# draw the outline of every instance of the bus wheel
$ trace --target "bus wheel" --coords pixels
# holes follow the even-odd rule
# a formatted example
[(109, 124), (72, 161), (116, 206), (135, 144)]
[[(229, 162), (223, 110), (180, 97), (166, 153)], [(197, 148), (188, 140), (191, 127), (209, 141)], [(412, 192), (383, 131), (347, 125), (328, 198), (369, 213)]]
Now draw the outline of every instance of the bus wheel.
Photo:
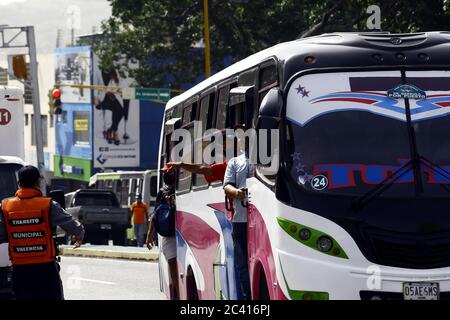
[(270, 296), (267, 284), (267, 280), (265, 274), (263, 270), (261, 270), (260, 284), (259, 287), (259, 300), (270, 300)]

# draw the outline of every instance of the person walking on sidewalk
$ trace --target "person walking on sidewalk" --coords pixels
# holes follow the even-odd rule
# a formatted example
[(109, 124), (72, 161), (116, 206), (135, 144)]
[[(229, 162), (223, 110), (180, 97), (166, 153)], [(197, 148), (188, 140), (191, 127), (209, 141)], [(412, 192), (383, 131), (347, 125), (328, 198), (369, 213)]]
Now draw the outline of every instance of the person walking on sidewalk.
[(148, 207), (146, 203), (142, 201), (142, 197), (139, 193), (136, 197), (136, 201), (132, 204), (130, 209), (132, 213), (133, 217), (134, 231), (137, 242), (137, 247), (143, 247), (145, 239), (145, 226), (148, 219)]
[(60, 269), (57, 259), (57, 248), (53, 238), (53, 231), (59, 226), (75, 239), (75, 249), (81, 245), (84, 235), (84, 227), (59, 205), (50, 198), (43, 197), (39, 189), (41, 176), (39, 170), (32, 166), (25, 166), (19, 170), (18, 175), (19, 188), (14, 197), (3, 200), (1, 204), (0, 242), (9, 242), (9, 253), (13, 268), (12, 275), (12, 288), (17, 300), (64, 300), (62, 282), (59, 273)]

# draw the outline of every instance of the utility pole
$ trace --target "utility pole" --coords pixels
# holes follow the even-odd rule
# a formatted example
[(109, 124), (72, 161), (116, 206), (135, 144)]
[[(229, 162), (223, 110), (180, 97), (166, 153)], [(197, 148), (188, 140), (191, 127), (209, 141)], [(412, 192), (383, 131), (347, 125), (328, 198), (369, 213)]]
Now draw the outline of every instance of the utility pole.
[[(38, 79), (38, 67), (35, 37), (34, 30), (34, 26), (18, 27), (0, 26), (0, 49), (23, 48), (28, 48), (28, 53), (30, 61), (30, 67), (31, 85), (27, 80), (22, 81), (18, 79), (24, 86), (31, 88), (32, 92), (34, 117), (34, 125), (36, 140), (36, 148), (38, 168), (42, 174), (45, 170), (43, 146), (43, 132), (40, 108), (40, 103)], [(20, 37), (25, 35), (26, 43), (24, 44)], [(15, 75), (8, 70), (9, 75), (15, 78)], [(6, 142), (10, 144), (15, 142)], [(5, 31), (9, 31), (9, 35)]]
[(208, 0), (204, 0), (204, 32), (205, 52), (205, 77), (208, 78), (211, 76), (210, 61), (210, 43), (209, 24), (209, 15), (208, 10), (209, 12), (208, 4)]
[[(32, 90), (34, 121), (35, 121), (34, 125), (36, 141), (37, 159), (38, 165), (38, 169), (43, 173), (45, 169), (43, 146), (43, 131), (41, 118), (40, 101), (40, 97), (38, 79), (38, 66), (37, 59), (35, 37), (34, 28), (34, 26), (27, 27), (27, 40), (29, 48), (30, 66), (31, 82)], [(53, 70), (49, 71), (53, 73)]]

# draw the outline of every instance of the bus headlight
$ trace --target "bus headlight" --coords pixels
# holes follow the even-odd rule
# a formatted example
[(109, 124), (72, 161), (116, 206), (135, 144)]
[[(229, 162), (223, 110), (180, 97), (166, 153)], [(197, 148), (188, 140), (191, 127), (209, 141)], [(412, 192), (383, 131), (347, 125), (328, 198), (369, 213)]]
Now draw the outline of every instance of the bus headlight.
[(277, 216), (278, 223), (283, 230), (293, 238), (299, 242), (315, 250), (328, 255), (345, 259), (349, 259), (345, 252), (335, 239), (329, 235), (323, 232), (294, 222)]
[(333, 246), (333, 242), (330, 238), (326, 236), (321, 236), (317, 241), (317, 245), (319, 250), (325, 253), (329, 252)]
[(304, 228), (299, 231), (299, 237), (303, 240), (305, 241), (309, 239), (311, 235), (311, 233), (308, 229)]

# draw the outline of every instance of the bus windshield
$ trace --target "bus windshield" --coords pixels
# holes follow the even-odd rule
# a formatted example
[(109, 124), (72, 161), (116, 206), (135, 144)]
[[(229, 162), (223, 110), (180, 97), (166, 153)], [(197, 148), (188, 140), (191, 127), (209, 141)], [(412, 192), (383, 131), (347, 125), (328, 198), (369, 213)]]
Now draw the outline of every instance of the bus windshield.
[[(298, 185), (314, 192), (349, 195), (362, 195), (371, 190), (411, 160), (412, 156), (405, 109), (406, 99), (389, 97), (389, 91), (403, 83), (400, 71), (315, 74), (302, 77), (293, 82), (288, 95), (287, 115), (289, 126), (289, 145), (287, 159), (291, 175)], [(415, 73), (405, 79), (409, 86), (414, 85), (425, 93), (427, 97), (419, 99), (408, 99), (412, 116), (412, 124), (417, 145), (417, 153), (433, 163), (427, 167), (421, 165), (424, 194), (436, 196), (448, 195), (448, 191), (441, 186), (450, 184), (450, 149), (445, 147), (450, 131), (450, 118), (446, 115), (450, 110), (442, 106), (450, 105), (450, 80), (442, 79), (447, 75), (423, 72)], [(415, 194), (415, 183), (413, 169), (403, 170), (403, 175), (397, 178), (391, 187), (380, 196), (408, 197)], [(442, 105), (435, 108), (431, 105), (438, 96)], [(438, 78), (440, 83), (438, 88), (433, 84)], [(445, 95), (449, 102), (441, 101)], [(445, 169), (444, 174), (438, 173), (441, 169)]]
[(21, 166), (16, 164), (0, 164), (0, 201), (5, 198), (14, 196), (14, 195), (17, 190), (17, 173)]

